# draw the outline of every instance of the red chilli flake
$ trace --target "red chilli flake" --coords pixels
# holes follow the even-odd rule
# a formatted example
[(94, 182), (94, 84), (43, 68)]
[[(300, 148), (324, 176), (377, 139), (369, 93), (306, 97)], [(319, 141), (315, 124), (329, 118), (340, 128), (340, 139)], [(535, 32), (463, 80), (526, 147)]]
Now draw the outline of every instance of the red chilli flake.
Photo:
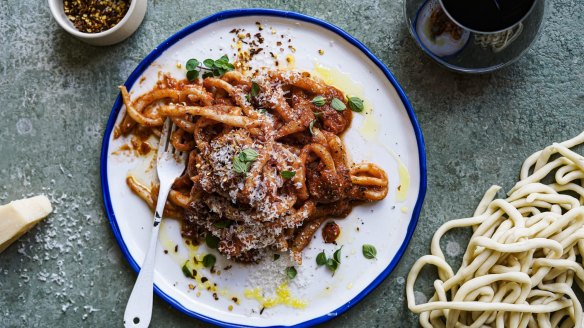
[(85, 33), (97, 33), (105, 31), (113, 27), (121, 21), (126, 14), (130, 6), (130, 0), (63, 0), (63, 6), (64, 12), (67, 17), (73, 24), (76, 29)]

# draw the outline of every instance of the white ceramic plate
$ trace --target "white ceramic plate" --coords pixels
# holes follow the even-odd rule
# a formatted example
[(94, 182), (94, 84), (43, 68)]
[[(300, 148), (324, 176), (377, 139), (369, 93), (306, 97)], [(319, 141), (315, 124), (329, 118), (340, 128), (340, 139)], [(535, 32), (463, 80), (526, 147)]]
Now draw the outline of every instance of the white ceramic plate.
[[(290, 54), (295, 69), (310, 71), (327, 79), (349, 94), (362, 96), (371, 111), (366, 114), (355, 114), (351, 127), (343, 137), (352, 161), (357, 162), (365, 160), (378, 164), (389, 174), (390, 194), (382, 201), (356, 207), (346, 219), (337, 221), (342, 230), (338, 245), (343, 245), (341, 266), (333, 276), (326, 267), (316, 267), (315, 256), (324, 249), (330, 257), (337, 246), (323, 243), (320, 230), (303, 254), (304, 264), (298, 268), (298, 276), (287, 283), (292, 295), (308, 304), (302, 309), (281, 305), (265, 309), (260, 315), (262, 305), (255, 300), (244, 297), (244, 290), (260, 286), (266, 298), (272, 296), (276, 287), (288, 281), (283, 269), (289, 265), (285, 256), (276, 261), (269, 260), (256, 266), (234, 264), (230, 270), (218, 274), (202, 273), (218, 286), (218, 300), (191, 279), (185, 277), (181, 270), (181, 262), (188, 257), (188, 251), (181, 240), (179, 223), (165, 219), (158, 248), (155, 275), (155, 290), (158, 295), (186, 314), (217, 325), (231, 327), (254, 326), (310, 326), (330, 319), (345, 311), (365, 296), (389, 274), (398, 262), (414, 230), (426, 189), (425, 155), (422, 136), (411, 107), (403, 92), (387, 68), (358, 41), (338, 28), (322, 21), (296, 13), (261, 9), (223, 11), (191, 25), (166, 40), (140, 63), (125, 84), (135, 97), (150, 89), (155, 82), (159, 71), (168, 72), (176, 78), (184, 78), (185, 70), (176, 66), (193, 57), (200, 59), (217, 58), (227, 53), (232, 61), (235, 55), (232, 28), (243, 28), (253, 36), (258, 30), (257, 21), (263, 26), (264, 52), (257, 56), (253, 65), (273, 64), (269, 50), (278, 55), (280, 67), (288, 67), (286, 57)], [(107, 126), (102, 147), (101, 173), (104, 202), (114, 233), (124, 254), (135, 271), (144, 258), (153, 215), (144, 203), (129, 190), (125, 183), (127, 174), (143, 171), (148, 167), (149, 159), (121, 155), (116, 152), (128, 140), (124, 138), (113, 139), (113, 128), (121, 119), (125, 110), (118, 96)], [(364, 258), (361, 249), (364, 243), (375, 245), (378, 253), (375, 261)], [(230, 263), (217, 254), (219, 270)], [(406, 191), (404, 170), (408, 172), (410, 184)], [(151, 172), (140, 177), (146, 181), (153, 178)], [(328, 68), (330, 75), (326, 70), (314, 71), (318, 65)], [(398, 187), (405, 196), (403, 200), (398, 199)], [(238, 305), (231, 300), (234, 296), (240, 300)], [(202, 245), (198, 252), (208, 252)], [(174, 253), (174, 245), (178, 245), (178, 252)], [(399, 163), (403, 163), (401, 175)]]

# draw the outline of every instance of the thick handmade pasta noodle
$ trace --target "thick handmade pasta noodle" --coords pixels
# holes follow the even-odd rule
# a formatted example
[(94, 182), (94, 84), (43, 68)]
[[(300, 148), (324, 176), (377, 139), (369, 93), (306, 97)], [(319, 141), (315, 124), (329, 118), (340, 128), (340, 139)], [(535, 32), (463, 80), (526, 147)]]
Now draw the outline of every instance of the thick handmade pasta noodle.
[[(573, 290), (573, 283), (584, 288), (584, 272), (582, 258), (584, 251), (584, 157), (569, 148), (584, 143), (584, 133), (574, 138), (559, 144), (554, 144), (529, 156), (522, 166), (520, 180), (509, 192), (506, 199), (494, 199), (500, 187), (494, 186), (488, 190), (476, 210), (473, 217), (448, 221), (436, 231), (431, 244), (431, 255), (424, 256), (416, 261), (407, 278), (406, 291), (409, 310), (420, 314), (420, 325), (427, 327), (582, 327), (582, 307)], [(440, 247), (440, 240), (450, 229), (472, 227), (473, 233), (463, 258), (461, 266), (456, 273), (447, 262)], [(427, 264), (438, 268), (438, 280), (434, 281), (435, 294), (426, 304), (415, 304), (414, 286), (420, 272)]]

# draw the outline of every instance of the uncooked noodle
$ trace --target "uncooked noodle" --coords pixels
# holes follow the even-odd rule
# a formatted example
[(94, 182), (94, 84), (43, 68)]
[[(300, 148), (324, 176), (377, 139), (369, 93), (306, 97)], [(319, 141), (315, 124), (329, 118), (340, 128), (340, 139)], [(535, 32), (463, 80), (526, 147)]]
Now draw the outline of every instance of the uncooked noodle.
[[(584, 272), (582, 258), (584, 251), (584, 157), (570, 149), (584, 142), (584, 132), (577, 137), (561, 143), (552, 145), (531, 155), (523, 164), (520, 175), (520, 180), (509, 192), (506, 199), (495, 199), (500, 187), (494, 186), (487, 191), (472, 217), (448, 221), (437, 230), (431, 242), (431, 255), (424, 256), (416, 261), (407, 278), (406, 291), (409, 310), (420, 314), (420, 325), (427, 327), (582, 327), (582, 307), (573, 290), (574, 281), (581, 289), (584, 285)], [(461, 266), (456, 273), (447, 261), (440, 247), (440, 240), (450, 229), (472, 227), (473, 233), (463, 258)], [(439, 278), (434, 282), (435, 294), (426, 304), (416, 304), (414, 286), (422, 267), (432, 265), (437, 268)]]

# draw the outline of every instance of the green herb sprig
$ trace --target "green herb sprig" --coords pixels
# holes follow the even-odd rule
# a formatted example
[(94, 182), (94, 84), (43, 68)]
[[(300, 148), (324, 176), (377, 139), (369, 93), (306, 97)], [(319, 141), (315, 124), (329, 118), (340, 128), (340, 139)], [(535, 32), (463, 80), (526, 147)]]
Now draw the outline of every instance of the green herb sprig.
[(317, 265), (320, 266), (325, 265), (327, 261), (327, 259), (326, 255), (324, 251), (323, 251), (317, 255), (316, 260)]
[(347, 96), (347, 101), (350, 109), (355, 112), (361, 112), (365, 109), (364, 108), (363, 100), (359, 98), (354, 96), (352, 97)]
[(190, 269), (188, 265), (189, 261), (188, 260), (183, 264), (182, 269), (182, 271), (185, 276), (185, 277), (190, 278), (194, 278), (192, 270)]
[(207, 234), (205, 238), (205, 242), (208, 247), (212, 249), (217, 249), (219, 244), (219, 238), (209, 233), (210, 234)]
[(189, 59), (186, 63), (185, 67), (187, 71), (186, 76), (189, 81), (193, 81), (198, 78), (202, 74), (202, 79), (209, 77), (220, 76), (226, 73), (226, 72), (234, 70), (234, 64), (229, 63), (229, 59), (226, 54), (216, 60), (206, 59), (201, 63), (197, 59), (193, 58)]
[(317, 265), (320, 266), (324, 265), (334, 274), (338, 268), (341, 262), (341, 255), (342, 245), (341, 248), (337, 249), (333, 254), (333, 258), (327, 258), (327, 257), (324, 251), (323, 251), (317, 255), (316, 260)]
[(291, 266), (286, 268), (285, 272), (287, 276), (290, 280), (295, 278), (297, 274), (297, 269), (296, 271), (295, 267)]
[(319, 96), (314, 97), (311, 102), (317, 107), (321, 107), (322, 106), (326, 103), (326, 99), (322, 96), (319, 95)]
[(212, 254), (209, 254), (205, 255), (202, 262), (203, 262), (204, 267), (210, 268), (214, 266), (216, 262), (216, 257)]
[(260, 92), (260, 88), (258, 84), (256, 82), (252, 82), (252, 84), (251, 88), (250, 93), (252, 97), (256, 97), (258, 96)]
[(246, 175), (249, 170), (253, 161), (255, 161), (259, 155), (256, 151), (250, 148), (245, 148), (247, 149), (242, 150), (238, 155), (233, 158), (233, 169), (236, 173)]
[(229, 227), (233, 222), (232, 220), (225, 219), (222, 219), (215, 221), (213, 224), (214, 227), (221, 229)]
[(331, 103), (331, 107), (337, 111), (344, 111), (346, 108), (346, 106), (340, 99), (336, 98), (332, 98)]
[(318, 119), (314, 119), (314, 120), (310, 122), (309, 127), (309, 133), (310, 131), (311, 135), (314, 135), (315, 133), (313, 129), (314, 128), (314, 124), (318, 121)]
[(252, 84), (249, 93), (245, 94), (245, 98), (248, 103), (252, 103), (252, 99), (254, 99), (258, 97), (261, 91), (259, 84), (256, 84), (258, 83), (252, 81)]
[[(347, 96), (347, 103), (350, 109), (355, 112), (361, 112), (364, 110), (364, 106), (363, 102), (365, 102), (360, 98), (355, 96), (351, 97)], [(341, 99), (335, 97), (330, 100), (330, 106), (337, 111), (341, 112), (345, 110), (347, 106), (343, 102)], [(319, 95), (314, 97), (310, 102), (317, 107), (323, 107), (326, 103), (326, 99), (322, 96)]]
[(377, 252), (376, 248), (372, 245), (368, 244), (364, 244), (362, 247), (362, 252), (364, 257), (368, 259), (375, 259), (377, 254)]
[(333, 257), (334, 261), (335, 261), (340, 264), (341, 262), (341, 255), (342, 245), (341, 248), (335, 251), (333, 255)]
[(280, 175), (285, 179), (290, 179), (294, 177), (296, 173), (297, 172), (293, 171), (284, 170), (280, 172)]
[(328, 258), (326, 263), (326, 267), (333, 272), (333, 276), (336, 271), (339, 265), (339, 262), (336, 262), (334, 259), (330, 258)]

